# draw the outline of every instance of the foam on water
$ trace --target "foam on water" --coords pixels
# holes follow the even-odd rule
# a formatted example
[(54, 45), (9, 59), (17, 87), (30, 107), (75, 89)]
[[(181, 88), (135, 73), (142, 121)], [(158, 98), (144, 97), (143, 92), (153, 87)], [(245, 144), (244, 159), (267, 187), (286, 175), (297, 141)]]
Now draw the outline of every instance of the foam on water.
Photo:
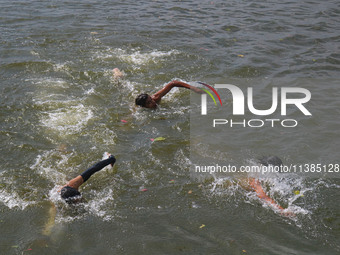
[(74, 63), (70, 61), (68, 61), (64, 63), (52, 63), (54, 71), (59, 71), (64, 72), (68, 74), (69, 74), (71, 70), (70, 66)]
[(166, 57), (180, 53), (176, 50), (164, 51), (160, 51), (156, 50), (151, 52), (142, 53), (138, 50), (129, 54), (122, 54), (119, 56), (123, 61), (134, 64), (139, 66), (147, 64), (150, 62), (153, 62), (162, 61), (163, 58)]
[(79, 132), (85, 127), (87, 123), (94, 115), (92, 110), (82, 104), (78, 104), (78, 105), (67, 108), (63, 108), (52, 111), (47, 113), (47, 118), (43, 119), (42, 120), (43, 125), (64, 134), (74, 134)]
[(140, 68), (140, 66), (146, 65), (151, 63), (155, 63), (163, 61), (163, 59), (170, 56), (175, 55), (181, 53), (177, 50), (163, 51), (155, 50), (143, 52), (139, 49), (135, 49), (127, 50), (119, 48), (112, 48), (108, 47), (104, 50), (94, 52), (94, 58), (104, 59), (119, 58), (122, 62), (127, 63), (131, 65), (135, 68)]
[[(52, 86), (50, 90), (46, 89), (50, 87), (49, 79), (41, 81), (36, 82), (37, 90), (33, 99), (34, 105), (40, 108), (41, 110), (39, 114), (40, 124), (39, 126), (44, 128), (46, 136), (53, 141), (59, 141), (72, 136), (72, 139), (78, 139), (80, 133), (87, 135), (93, 140), (90, 144), (99, 144), (112, 145), (116, 136), (115, 131), (111, 129), (104, 123), (96, 123), (96, 129), (87, 129), (90, 120), (97, 118), (98, 107), (94, 104), (90, 105), (83, 103), (88, 98), (97, 93), (95, 88), (84, 89), (80, 95), (65, 94), (68, 90), (56, 90), (56, 86)], [(60, 79), (57, 85), (67, 83)]]
[(10, 193), (3, 189), (0, 189), (0, 202), (2, 203), (10, 209), (18, 208), (22, 210), (23, 210), (28, 206), (33, 205), (37, 203), (36, 201), (28, 201), (21, 198), (17, 193), (18, 192), (13, 191)]
[[(102, 146), (105, 145), (115, 145), (115, 139), (117, 138), (117, 134), (114, 130), (110, 129), (103, 124), (97, 124), (96, 131), (93, 132), (95, 133), (89, 133), (92, 131), (88, 131), (87, 134), (89, 134), (91, 136), (91, 140), (92, 140), (91, 144), (97, 144)], [(91, 147), (95, 150), (100, 149), (95, 146)]]
[[(66, 183), (66, 175), (58, 170), (58, 168), (59, 168), (67, 169), (67, 163), (70, 156), (62, 155), (56, 151), (54, 150), (52, 151), (47, 151), (42, 154), (43, 155), (38, 155), (35, 162), (30, 168), (46, 179), (53, 183), (58, 183), (60, 186), (62, 183)], [(54, 160), (58, 157), (57, 161)], [(53, 163), (51, 160), (53, 157)]]
[(94, 88), (92, 88), (86, 91), (85, 92), (86, 95), (90, 95), (95, 94), (95, 92)]
[(285, 208), (284, 213), (292, 213), (295, 215), (304, 215), (313, 213), (309, 209), (305, 208), (303, 204), (297, 202), (297, 200), (310, 192), (314, 192), (316, 188), (315, 185), (310, 186), (306, 186), (305, 180), (303, 177), (292, 174), (288, 174), (272, 173), (264, 177), (257, 177), (252, 174), (245, 176), (224, 176), (210, 175), (213, 179), (212, 183), (208, 185), (210, 195), (216, 196), (228, 196), (226, 197), (234, 196), (236, 191), (246, 198), (252, 205), (254, 202), (262, 204), (262, 206), (271, 210), (277, 213), (281, 213), (281, 212), (257, 196), (255, 192), (246, 190), (239, 185), (240, 182), (247, 182), (247, 177), (257, 178), (261, 183), (267, 195), (273, 198), (281, 205), (286, 205)]
[[(275, 178), (260, 178), (260, 181), (271, 188), (266, 192), (269, 196), (277, 198), (276, 200), (282, 201), (288, 205), (284, 211), (285, 212), (291, 212), (296, 215), (300, 214), (301, 215), (311, 214), (312, 212), (305, 208), (300, 204), (296, 204), (297, 200), (309, 192), (313, 192), (313, 188), (306, 186), (303, 178), (292, 174), (282, 178), (279, 177)], [(298, 194), (296, 193), (298, 190)]]
[(112, 209), (114, 206), (114, 191), (110, 188), (106, 188), (100, 192), (96, 192), (92, 191), (92, 195), (91, 200), (84, 204), (84, 208), (90, 213), (99, 217), (106, 221), (110, 221), (114, 219), (114, 212), (113, 214)]
[[(22, 180), (17, 180), (15, 175), (10, 174), (5, 170), (0, 173), (0, 202), (10, 209), (18, 209), (23, 210), (27, 208), (28, 206), (33, 205), (38, 203), (35, 198), (36, 191), (37, 191), (36, 187), (30, 185), (33, 183), (29, 180), (25, 183), (30, 192), (23, 191), (20, 182)], [(24, 176), (21, 176), (21, 179), (24, 179)]]
[(70, 87), (68, 83), (63, 79), (57, 78), (53, 78), (35, 79), (29, 78), (31, 79), (26, 79), (25, 81), (33, 82), (37, 87), (46, 88), (52, 89), (55, 88), (68, 88)]

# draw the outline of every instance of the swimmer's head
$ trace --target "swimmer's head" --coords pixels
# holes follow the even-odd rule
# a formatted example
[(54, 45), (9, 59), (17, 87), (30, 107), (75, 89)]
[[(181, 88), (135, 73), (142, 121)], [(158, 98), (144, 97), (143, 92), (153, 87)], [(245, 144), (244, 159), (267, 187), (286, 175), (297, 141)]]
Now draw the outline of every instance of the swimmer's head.
[(283, 164), (281, 159), (276, 156), (270, 156), (266, 157), (262, 157), (259, 161), (260, 163), (261, 164), (265, 166), (273, 165), (274, 166), (282, 166)]
[(60, 192), (62, 199), (66, 200), (64, 201), (68, 203), (70, 203), (69, 204), (78, 202), (81, 198), (81, 195), (79, 191), (74, 188), (73, 188), (69, 186), (66, 186), (62, 188)]
[(141, 106), (141, 107), (150, 108), (154, 109), (157, 108), (157, 103), (152, 99), (150, 95), (143, 93), (145, 94), (140, 94), (135, 100), (135, 104)]

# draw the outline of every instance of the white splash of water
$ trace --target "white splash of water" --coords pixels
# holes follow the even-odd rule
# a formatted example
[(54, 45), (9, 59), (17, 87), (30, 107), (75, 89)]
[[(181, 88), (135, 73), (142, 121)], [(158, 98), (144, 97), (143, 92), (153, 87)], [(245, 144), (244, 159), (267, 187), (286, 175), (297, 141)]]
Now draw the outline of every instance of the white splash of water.
[(147, 52), (142, 52), (138, 49), (135, 49), (128, 51), (124, 49), (118, 48), (113, 49), (108, 47), (105, 51), (95, 52), (94, 54), (94, 58), (104, 59), (117, 58), (126, 63), (132, 64), (133, 65), (137, 67), (140, 66), (145, 65), (151, 62), (155, 63), (163, 60), (163, 59), (172, 55), (175, 55), (181, 53), (177, 50), (163, 51), (155, 50)]
[(106, 209), (106, 208), (108, 204), (113, 202), (114, 193), (112, 189), (108, 188), (104, 190), (99, 192), (91, 192), (96, 195), (95, 196), (95, 197), (91, 199), (92, 200), (84, 204), (84, 208), (89, 212), (99, 217), (100, 217), (105, 221), (111, 221), (114, 217), (114, 216), (110, 210)]
[(18, 208), (22, 210), (23, 210), (28, 206), (36, 204), (36, 202), (34, 201), (28, 201), (21, 198), (15, 191), (10, 193), (4, 190), (0, 190), (0, 202), (1, 202), (9, 208), (9, 209)]
[(160, 51), (156, 50), (151, 52), (147, 52), (143, 53), (138, 50), (130, 54), (123, 53), (118, 57), (125, 62), (137, 65), (139, 66), (147, 64), (151, 62), (156, 62), (160, 61), (165, 57), (166, 57), (180, 53), (176, 50), (164, 51)]
[[(66, 182), (66, 175), (58, 171), (57, 168), (64, 168), (67, 164), (69, 157), (70, 156), (63, 155), (59, 155), (60, 154), (55, 151), (47, 151), (42, 154), (43, 155), (38, 155), (35, 162), (30, 168), (35, 171), (40, 175), (54, 183), (62, 183)], [(60, 157), (59, 161), (53, 163), (48, 160), (49, 159), (55, 156), (56, 154)]]
[(79, 132), (85, 127), (87, 123), (94, 115), (92, 110), (82, 104), (81, 104), (67, 108), (61, 108), (47, 113), (47, 117), (41, 121), (43, 125), (51, 129), (58, 131), (63, 134), (74, 134)]

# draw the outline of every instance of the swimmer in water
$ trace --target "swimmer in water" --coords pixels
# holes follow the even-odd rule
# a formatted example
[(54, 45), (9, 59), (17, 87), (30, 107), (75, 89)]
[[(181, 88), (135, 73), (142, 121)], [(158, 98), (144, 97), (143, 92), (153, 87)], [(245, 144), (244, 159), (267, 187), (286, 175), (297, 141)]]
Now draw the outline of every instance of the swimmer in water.
[(114, 79), (114, 80), (118, 80), (118, 81), (122, 79), (125, 75), (124, 72), (123, 72), (119, 69), (118, 68), (114, 68), (112, 71), (112, 75)]
[(105, 167), (106, 166), (110, 164), (113, 166), (116, 160), (114, 156), (110, 154), (108, 154), (108, 158), (99, 162), (98, 162), (76, 177), (71, 180), (59, 190), (61, 197), (68, 203), (74, 203), (80, 201), (81, 195), (79, 191), (78, 190), (81, 185), (85, 182), (95, 173), (99, 171)]
[(201, 93), (200, 94), (204, 93), (201, 89), (197, 88), (186, 83), (179, 81), (175, 80), (173, 81), (172, 81), (166, 85), (160, 90), (154, 94), (150, 96), (150, 95), (144, 93), (139, 95), (135, 100), (135, 104), (140, 106), (143, 107), (148, 108), (155, 109), (160, 102), (162, 97), (166, 95), (171, 89), (175, 87), (179, 87), (186, 88), (192, 90), (197, 93)]
[[(289, 217), (293, 217), (296, 215), (292, 212), (287, 211), (283, 211), (286, 210), (281, 206), (273, 199), (266, 194), (259, 180), (254, 178), (248, 178), (248, 183), (251, 188), (251, 189), (255, 191), (257, 196), (264, 201), (275, 208), (279, 210), (282, 215)], [(283, 164), (281, 159), (276, 156), (270, 156), (268, 157), (264, 157), (260, 160), (260, 164), (267, 167), (271, 165), (275, 167), (281, 167)]]
[[(249, 191), (254, 191), (256, 194), (258, 198), (259, 198), (276, 209), (282, 214), (285, 216), (295, 216), (294, 213), (288, 211), (276, 202), (274, 199), (267, 195), (259, 179), (251, 177), (246, 177), (248, 178), (241, 178), (236, 181), (237, 182), (231, 181), (226, 181), (225, 185), (232, 185), (236, 183), (246, 190)], [(260, 164), (267, 167), (271, 165), (275, 167), (280, 167), (283, 165), (281, 159), (276, 156), (270, 156), (268, 157), (264, 157), (258, 161)]]
[[(256, 193), (258, 197), (268, 203), (281, 211), (285, 209), (278, 204), (277, 205), (276, 201), (269, 197), (265, 192), (259, 180), (254, 178), (249, 178), (249, 184), (251, 187)], [(261, 159), (260, 160), (261, 165), (265, 166), (269, 166), (269, 165), (281, 167), (283, 165), (281, 159), (276, 156), (272, 156), (268, 157), (264, 157)]]
[[(105, 167), (110, 164), (113, 166), (116, 160), (113, 155), (108, 154), (108, 158), (104, 160), (98, 162), (76, 177), (71, 180), (65, 185), (61, 187), (58, 191), (60, 194), (62, 199), (69, 204), (74, 204), (81, 201), (81, 194), (78, 190), (81, 185), (85, 182), (95, 173), (99, 171)], [(55, 223), (55, 219), (57, 212), (56, 206), (51, 201), (51, 206), (48, 215), (48, 219), (45, 226), (42, 230), (42, 234), (45, 236), (50, 236)]]

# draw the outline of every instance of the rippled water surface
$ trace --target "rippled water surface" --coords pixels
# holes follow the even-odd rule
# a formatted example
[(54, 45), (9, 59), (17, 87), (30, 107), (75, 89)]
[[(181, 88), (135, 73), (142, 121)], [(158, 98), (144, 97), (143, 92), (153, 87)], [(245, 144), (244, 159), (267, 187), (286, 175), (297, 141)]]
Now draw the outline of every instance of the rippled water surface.
[[(192, 152), (208, 158), (223, 159), (236, 165), (249, 164), (260, 155), (274, 153), (280, 155), (285, 163), (317, 161), (323, 163), (339, 163), (339, 102), (338, 79), (340, 68), (340, 5), (338, 1), (137, 1), (1, 1), (0, 6), (0, 163), (0, 254), (338, 254), (340, 250), (339, 178), (310, 178), (292, 175), (264, 179), (267, 192), (284, 207), (295, 211), (295, 218), (285, 217), (256, 197), (256, 193), (243, 189), (232, 177), (196, 175), (190, 171)], [(298, 119), (304, 124), (295, 130), (231, 130), (224, 132), (223, 141), (231, 140), (227, 147), (199, 147), (198, 137), (190, 137), (190, 114), (198, 108), (190, 102), (190, 91), (174, 89), (163, 100), (158, 110), (152, 111), (134, 107), (134, 97), (143, 92), (153, 93), (175, 78), (196, 85), (197, 80), (208, 84), (260, 81), (259, 90), (278, 80), (309, 89), (313, 95), (309, 105), (313, 118)], [(85, 201), (75, 206), (66, 205), (57, 194), (58, 187), (104, 157), (105, 151), (114, 154), (118, 160), (113, 168), (107, 167), (92, 177), (81, 189)], [(117, 67), (125, 73), (124, 79), (114, 79), (112, 70)], [(165, 137), (162, 141), (151, 141), (157, 137)]]

